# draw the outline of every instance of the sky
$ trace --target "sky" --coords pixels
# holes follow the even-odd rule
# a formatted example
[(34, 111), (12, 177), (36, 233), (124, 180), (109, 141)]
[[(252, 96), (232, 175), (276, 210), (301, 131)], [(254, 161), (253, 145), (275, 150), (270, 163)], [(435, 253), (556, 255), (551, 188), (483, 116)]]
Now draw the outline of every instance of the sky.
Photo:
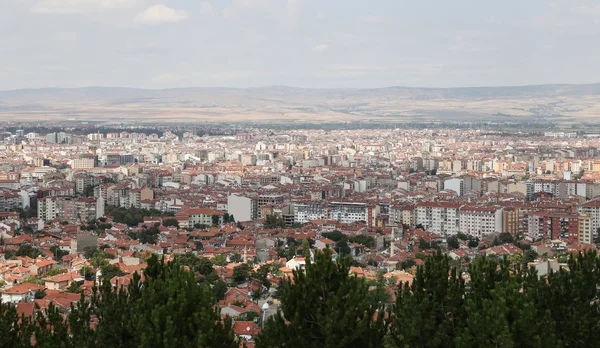
[(557, 83), (600, 83), (600, 2), (596, 0), (513, 0), (493, 1), (469, 0), (179, 0), (0, 0), (0, 90), (28, 88), (103, 86), (149, 88), (156, 89), (182, 87), (253, 87), (279, 85), (312, 88), (373, 88), (391, 86), (435, 87), (499, 86)]

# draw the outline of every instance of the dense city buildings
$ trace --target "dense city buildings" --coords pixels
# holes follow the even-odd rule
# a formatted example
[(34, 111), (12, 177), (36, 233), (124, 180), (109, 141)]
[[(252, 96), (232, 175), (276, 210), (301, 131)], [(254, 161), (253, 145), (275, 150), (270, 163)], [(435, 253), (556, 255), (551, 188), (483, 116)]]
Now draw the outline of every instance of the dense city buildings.
[[(219, 281), (234, 286), (221, 296), (220, 309), (235, 318), (250, 319), (262, 313), (251, 297), (254, 292), (266, 304), (280, 279), (291, 277), (293, 269), (304, 269), (307, 257), (313, 258), (317, 251), (331, 249), (333, 260), (344, 254), (354, 260), (353, 273), (373, 280), (378, 272), (411, 281), (415, 265), (422, 263), (423, 257), (438, 247), (454, 261), (464, 264), (481, 255), (496, 257), (519, 255), (535, 266), (586, 249), (596, 249), (600, 224), (600, 137), (579, 134), (502, 132), (490, 130), (415, 129), (291, 130), (248, 128), (232, 134), (200, 135), (181, 129), (139, 132), (134, 127), (108, 132), (89, 126), (86, 133), (55, 129), (45, 134), (40, 127), (33, 133), (24, 126), (15, 132), (4, 131), (0, 147), (0, 230), (3, 260), (0, 265), (2, 299), (16, 304), (31, 301), (37, 288), (23, 287), (23, 282), (35, 276), (45, 291), (63, 291), (72, 286), (88, 292), (104, 271), (109, 273), (111, 284), (130, 280), (134, 272), (142, 270), (149, 255), (160, 255), (169, 260), (183, 254), (212, 260)], [(234, 275), (233, 268), (251, 261), (255, 267), (273, 267), (268, 276), (273, 290), (259, 287), (256, 278)], [(90, 268), (95, 276), (83, 277), (77, 273)], [(254, 338), (241, 334), (249, 343)], [(310, 250), (302, 250), (306, 240)]]

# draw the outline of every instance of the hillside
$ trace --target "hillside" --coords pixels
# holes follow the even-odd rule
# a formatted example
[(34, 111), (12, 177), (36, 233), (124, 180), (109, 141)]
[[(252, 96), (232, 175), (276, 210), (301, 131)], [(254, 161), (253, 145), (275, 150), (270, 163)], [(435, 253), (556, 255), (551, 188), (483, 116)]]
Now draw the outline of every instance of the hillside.
[(157, 90), (126, 88), (90, 87), (71, 89), (50, 88), (0, 91), (0, 119), (8, 120), (63, 119), (92, 120), (104, 121), (113, 120), (150, 122), (155, 121), (242, 121), (246, 120), (265, 121), (283, 120), (300, 122), (378, 120), (390, 122), (441, 120), (446, 121), (495, 120), (503, 121), (519, 119), (582, 120), (600, 116), (600, 84), (582, 85), (550, 85), (507, 87), (439, 88), (392, 87), (373, 89), (309, 89), (280, 86), (241, 89), (229, 88), (188, 88)]

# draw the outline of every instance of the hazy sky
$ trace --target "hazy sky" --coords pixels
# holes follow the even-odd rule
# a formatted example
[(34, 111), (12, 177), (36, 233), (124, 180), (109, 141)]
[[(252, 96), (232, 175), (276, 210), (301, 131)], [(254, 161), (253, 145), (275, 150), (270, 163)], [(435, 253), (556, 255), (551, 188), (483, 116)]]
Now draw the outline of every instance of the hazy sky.
[(600, 82), (600, 0), (505, 0), (501, 1), (467, 0), (210, 0), (0, 0), (0, 90), (39, 87), (118, 86), (153, 88), (197, 86), (246, 87), (250, 86), (285, 85), (304, 87), (380, 87), (396, 85), (434, 87)]

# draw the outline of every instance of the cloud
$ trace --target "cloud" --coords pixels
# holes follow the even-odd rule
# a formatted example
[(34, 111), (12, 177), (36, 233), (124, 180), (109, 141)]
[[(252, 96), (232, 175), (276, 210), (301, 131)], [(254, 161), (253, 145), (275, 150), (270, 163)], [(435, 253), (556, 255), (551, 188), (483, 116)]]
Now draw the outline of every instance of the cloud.
[(324, 75), (330, 76), (341, 77), (354, 77), (371, 75), (381, 73), (387, 71), (389, 68), (381, 66), (363, 65), (346, 64), (342, 64), (331, 67), (325, 71)]
[(213, 16), (217, 14), (217, 11), (210, 1), (205, 1), (201, 3), (200, 9), (200, 13), (204, 15), (206, 15)]
[(30, 10), (37, 13), (72, 14), (77, 13), (94, 12), (119, 9), (126, 9), (133, 8), (137, 2), (136, 0), (39, 0)]
[(324, 52), (328, 49), (328, 45), (324, 43), (322, 44), (320, 44), (313, 47), (312, 50), (314, 52), (320, 52), (318, 53)]
[(584, 5), (582, 6), (576, 7), (571, 9), (571, 13), (582, 16), (599, 17), (600, 17), (600, 5), (597, 5), (592, 7)]
[(487, 18), (486, 22), (489, 24), (502, 24), (502, 20), (498, 18), (495, 16), (491, 16)]
[(160, 74), (153, 77), (152, 76), (152, 81), (155, 82), (169, 82), (178, 81), (182, 79), (182, 76), (174, 74), (168, 73), (164, 73), (166, 74)]
[(137, 15), (134, 19), (135, 22), (147, 24), (154, 24), (173, 23), (182, 21), (188, 18), (187, 12), (183, 11), (177, 10), (170, 8), (163, 4), (159, 4), (150, 7), (141, 13)]
[(368, 15), (359, 17), (360, 22), (369, 23), (381, 23), (385, 22), (385, 17), (381, 16), (373, 15)]
[(267, 18), (274, 18), (280, 21), (287, 26), (295, 26), (299, 16), (305, 6), (305, 2), (302, 0), (287, 0), (283, 1), (267, 0), (231, 0), (231, 2), (220, 11), (224, 19), (233, 19), (250, 16), (256, 16), (258, 15), (264, 19)]

